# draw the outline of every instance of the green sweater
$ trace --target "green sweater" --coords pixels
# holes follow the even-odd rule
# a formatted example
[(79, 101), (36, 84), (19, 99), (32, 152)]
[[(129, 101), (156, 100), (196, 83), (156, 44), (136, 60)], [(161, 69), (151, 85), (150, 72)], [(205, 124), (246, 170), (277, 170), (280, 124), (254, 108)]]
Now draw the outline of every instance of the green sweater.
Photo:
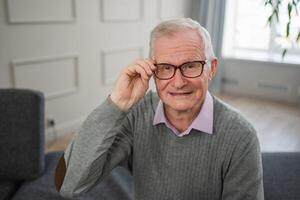
[(109, 98), (90, 114), (69, 145), (64, 155), (67, 169), (63, 184), (60, 193), (66, 197), (72, 197), (87, 191), (109, 174), (112, 169), (124, 161), (128, 161), (132, 167), (134, 186), (134, 196), (136, 200), (213, 200), (217, 199), (230, 200), (259, 200), (263, 199), (262, 164), (259, 143), (254, 129), (240, 114), (219, 100), (214, 97), (214, 107), (213, 134), (208, 134), (193, 130), (190, 134), (183, 137), (178, 137), (168, 128), (163, 124), (153, 126), (153, 119), (159, 99), (156, 93), (150, 92), (127, 113), (120, 111)]

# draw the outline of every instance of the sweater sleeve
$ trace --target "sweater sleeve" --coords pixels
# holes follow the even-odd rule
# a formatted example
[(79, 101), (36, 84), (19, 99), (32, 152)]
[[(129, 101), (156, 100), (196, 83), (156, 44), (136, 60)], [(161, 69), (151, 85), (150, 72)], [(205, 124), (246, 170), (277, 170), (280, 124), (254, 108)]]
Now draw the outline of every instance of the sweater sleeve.
[(66, 170), (59, 189), (61, 195), (67, 198), (71, 198), (89, 190), (106, 176), (116, 166), (127, 158), (131, 154), (132, 138), (129, 130), (130, 126), (126, 117), (127, 113), (120, 111), (112, 101), (108, 97), (105, 102), (92, 112), (87, 118), (76, 134), (64, 153), (64, 163)]
[(222, 200), (264, 200), (263, 183), (263, 177), (261, 155), (259, 143), (258, 139), (256, 135), (254, 130), (253, 132), (238, 141), (232, 153), (227, 170), (224, 177), (223, 184)]

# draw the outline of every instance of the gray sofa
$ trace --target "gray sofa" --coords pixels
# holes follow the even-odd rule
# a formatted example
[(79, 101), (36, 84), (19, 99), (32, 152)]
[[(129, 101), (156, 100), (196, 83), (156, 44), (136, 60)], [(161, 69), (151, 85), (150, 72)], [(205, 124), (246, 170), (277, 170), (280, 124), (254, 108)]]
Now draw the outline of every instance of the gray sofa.
[[(45, 154), (44, 147), (44, 98), (42, 93), (30, 90), (12, 89), (0, 89), (0, 200), (56, 200), (65, 200), (55, 191), (54, 180), (54, 171), (62, 152), (54, 152)], [(293, 152), (285, 153), (262, 153), (264, 177), (265, 200), (293, 200), (300, 199), (300, 152)], [(93, 189), (89, 192), (75, 199), (78, 200), (128, 200), (133, 199), (132, 194), (132, 178), (129, 171), (122, 167), (116, 167), (112, 173)]]
[(264, 184), (265, 200), (300, 200), (300, 152), (272, 152), (268, 153), (262, 153), (263, 168), (264, 176)]
[[(45, 154), (44, 116), (45, 102), (43, 94), (37, 91), (18, 89), (0, 89), (0, 200), (65, 200), (55, 191), (54, 180), (54, 170), (63, 152), (54, 152)], [(126, 200), (132, 199), (131, 178), (129, 172), (124, 168), (118, 167), (100, 184), (99, 184), (92, 190), (86, 194), (75, 199), (82, 200), (92, 200), (96, 199), (113, 200)]]

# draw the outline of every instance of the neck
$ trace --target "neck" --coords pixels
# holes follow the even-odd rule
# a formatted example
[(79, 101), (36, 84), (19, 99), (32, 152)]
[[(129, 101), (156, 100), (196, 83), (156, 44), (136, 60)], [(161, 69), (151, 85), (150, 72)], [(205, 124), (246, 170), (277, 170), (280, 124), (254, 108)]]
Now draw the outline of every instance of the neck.
[(166, 117), (170, 124), (176, 128), (179, 132), (182, 132), (188, 129), (188, 128), (192, 123), (199, 113), (202, 106), (202, 103), (199, 107), (192, 110), (181, 111), (177, 111), (170, 108), (165, 107), (165, 113)]

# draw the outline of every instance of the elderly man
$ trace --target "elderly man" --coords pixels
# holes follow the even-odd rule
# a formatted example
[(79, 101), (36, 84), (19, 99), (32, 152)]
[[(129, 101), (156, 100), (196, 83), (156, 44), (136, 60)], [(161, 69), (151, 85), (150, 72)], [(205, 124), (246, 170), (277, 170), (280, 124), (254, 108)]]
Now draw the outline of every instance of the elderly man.
[[(217, 69), (217, 60), (214, 55), (209, 34), (201, 25), (190, 19), (177, 19), (163, 22), (154, 28), (151, 34), (150, 43), (150, 58), (137, 60), (125, 68), (121, 73), (110, 96), (96, 109), (89, 116), (75, 136), (65, 152), (58, 167), (62, 173), (57, 175), (58, 188), (63, 196), (70, 197), (87, 191), (109, 174), (112, 169), (124, 161), (128, 161), (133, 170), (134, 192), (135, 199), (152, 200), (189, 200), (198, 199), (211, 200), (224, 199), (228, 200), (263, 199), (262, 168), (259, 143), (254, 129), (239, 113), (233, 110), (208, 92), (208, 86)], [(151, 76), (154, 77), (157, 93), (147, 92)]]

